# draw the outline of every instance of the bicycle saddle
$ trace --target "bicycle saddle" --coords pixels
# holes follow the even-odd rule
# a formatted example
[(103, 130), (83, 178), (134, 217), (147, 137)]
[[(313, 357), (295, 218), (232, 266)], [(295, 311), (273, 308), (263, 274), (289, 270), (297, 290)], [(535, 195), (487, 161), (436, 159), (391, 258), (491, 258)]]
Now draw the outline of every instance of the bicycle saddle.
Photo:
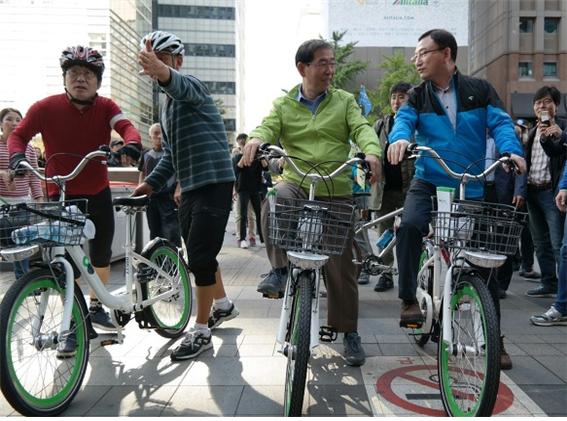
[(112, 201), (113, 206), (121, 206), (136, 207), (140, 207), (147, 206), (149, 202), (149, 197), (146, 195), (135, 197), (122, 197), (114, 198)]

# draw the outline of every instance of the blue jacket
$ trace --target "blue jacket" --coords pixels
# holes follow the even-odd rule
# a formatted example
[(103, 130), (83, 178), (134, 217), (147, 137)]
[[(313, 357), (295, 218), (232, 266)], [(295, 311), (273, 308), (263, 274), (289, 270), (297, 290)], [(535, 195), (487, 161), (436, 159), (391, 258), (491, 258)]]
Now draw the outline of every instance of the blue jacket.
[[(410, 91), (408, 103), (401, 107), (396, 116), (394, 126), (389, 137), (390, 144), (402, 139), (409, 140), (415, 132), (416, 144), (432, 147), (442, 157), (453, 171), (460, 173), (465, 172), (476, 174), (483, 172), (486, 147), (486, 134), (487, 128), (495, 141), (499, 153), (512, 153), (523, 157), (522, 147), (515, 134), (513, 121), (506, 112), (494, 88), (485, 80), (466, 76), (457, 71), (452, 79), (457, 93), (457, 113), (455, 129), (437, 97), (430, 81), (425, 81)], [(415, 177), (438, 186), (459, 188), (459, 180), (452, 179), (433, 158), (424, 157), (417, 160)], [(483, 187), (481, 182), (469, 182), (466, 187), (466, 198), (479, 198), (483, 196)]]

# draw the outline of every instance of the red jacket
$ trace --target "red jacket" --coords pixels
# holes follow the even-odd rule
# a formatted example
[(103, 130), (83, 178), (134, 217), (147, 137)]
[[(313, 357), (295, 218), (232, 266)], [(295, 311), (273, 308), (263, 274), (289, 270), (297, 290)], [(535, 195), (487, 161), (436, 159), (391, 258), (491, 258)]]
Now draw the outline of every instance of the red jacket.
[[(80, 110), (71, 103), (64, 93), (48, 97), (35, 103), (28, 111), (25, 117), (8, 138), (8, 148), (10, 156), (17, 152), (24, 152), (27, 144), (36, 134), (41, 133), (45, 147), (46, 159), (46, 172), (47, 176), (68, 174), (86, 154), (98, 149), (102, 145), (108, 145), (112, 129), (119, 133), (126, 143), (141, 141), (139, 132), (123, 114), (118, 106), (111, 99), (98, 96), (93, 105)], [(68, 182), (66, 189), (68, 195), (93, 195), (98, 193), (109, 185), (107, 166), (101, 164), (100, 159), (88, 164), (74, 180)], [(58, 193), (57, 185), (49, 183), (48, 194), (53, 195)]]

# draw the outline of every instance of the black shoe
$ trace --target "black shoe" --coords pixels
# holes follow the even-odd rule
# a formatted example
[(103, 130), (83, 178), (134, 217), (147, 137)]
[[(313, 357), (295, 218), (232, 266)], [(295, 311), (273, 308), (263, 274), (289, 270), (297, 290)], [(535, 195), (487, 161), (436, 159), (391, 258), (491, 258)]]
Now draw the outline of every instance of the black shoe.
[(56, 356), (57, 359), (65, 359), (74, 357), (76, 354), (76, 333), (73, 331), (66, 331), (61, 334), (57, 345)]
[(370, 280), (370, 276), (366, 271), (362, 270), (358, 278), (358, 284), (360, 285), (364, 285), (369, 284)]
[(344, 354), (345, 360), (347, 365), (352, 366), (362, 366), (365, 362), (365, 353), (363, 348), (361, 344), (361, 339), (357, 332), (349, 332), (344, 334), (343, 345), (344, 343)]
[(505, 299), (507, 296), (506, 290), (502, 289), (498, 289), (498, 295), (499, 299)]
[(558, 290), (550, 288), (542, 286), (531, 290), (526, 291), (526, 296), (540, 298), (555, 298), (557, 291)]
[(422, 324), (424, 320), (424, 316), (420, 307), (416, 300), (403, 300), (401, 306), (400, 323), (400, 327), (419, 328)]
[(96, 328), (106, 331), (116, 331), (117, 327), (113, 324), (111, 319), (109, 313), (105, 311), (102, 307), (93, 306), (89, 308), (89, 314), (91, 321), (92, 325)]
[(393, 288), (394, 286), (392, 276), (390, 273), (384, 273), (379, 276), (379, 277), (378, 281), (374, 289), (377, 292), (383, 292)]
[(208, 326), (211, 330), (216, 328), (222, 324), (223, 322), (228, 321), (233, 319), (239, 315), (238, 309), (234, 306), (234, 303), (231, 303), (231, 307), (227, 310), (217, 309), (213, 309), (212, 313), (208, 320)]
[(204, 333), (195, 329), (191, 329), (181, 343), (180, 346), (173, 351), (170, 356), (172, 361), (179, 361), (193, 358), (197, 356), (201, 353), (213, 347), (212, 340), (211, 342), (212, 335), (209, 334), (208, 336)]
[(286, 284), (287, 278), (287, 267), (282, 268), (276, 268), (271, 270), (260, 284), (258, 285), (257, 290), (259, 292), (270, 297), (279, 297), (284, 295), (285, 291)]

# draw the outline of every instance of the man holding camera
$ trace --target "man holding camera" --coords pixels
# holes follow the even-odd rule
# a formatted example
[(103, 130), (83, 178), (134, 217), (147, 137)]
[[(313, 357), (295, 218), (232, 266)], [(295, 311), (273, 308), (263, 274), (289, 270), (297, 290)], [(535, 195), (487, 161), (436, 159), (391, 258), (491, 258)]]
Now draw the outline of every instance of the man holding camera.
[(526, 149), (526, 157), (528, 173), (527, 200), (531, 233), (533, 238), (537, 257), (541, 272), (541, 285), (534, 289), (527, 291), (526, 295), (532, 297), (554, 297), (557, 291), (557, 282), (556, 269), (560, 259), (559, 255), (562, 240), (563, 226), (563, 218), (555, 204), (555, 195), (562, 172), (565, 156), (563, 144), (567, 135), (565, 131), (567, 125), (565, 121), (556, 119), (556, 112), (561, 100), (561, 93), (553, 86), (543, 86), (534, 94), (534, 112), (537, 118), (537, 125), (529, 131)]

